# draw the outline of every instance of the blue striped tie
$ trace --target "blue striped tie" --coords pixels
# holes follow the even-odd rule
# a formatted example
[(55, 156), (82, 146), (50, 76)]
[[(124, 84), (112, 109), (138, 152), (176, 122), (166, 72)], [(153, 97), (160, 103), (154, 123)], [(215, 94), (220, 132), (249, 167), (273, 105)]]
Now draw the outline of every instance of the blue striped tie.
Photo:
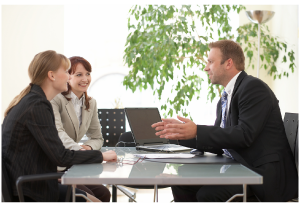
[[(228, 94), (226, 92), (224, 88), (221, 99), (222, 111), (222, 115), (221, 128), (225, 128), (227, 113), (226, 115), (227, 110), (226, 112), (227, 108), (227, 98)], [(223, 149), (223, 150), (225, 154), (226, 155), (232, 158), (233, 159), (234, 159), (230, 153), (229, 153), (227, 149)]]

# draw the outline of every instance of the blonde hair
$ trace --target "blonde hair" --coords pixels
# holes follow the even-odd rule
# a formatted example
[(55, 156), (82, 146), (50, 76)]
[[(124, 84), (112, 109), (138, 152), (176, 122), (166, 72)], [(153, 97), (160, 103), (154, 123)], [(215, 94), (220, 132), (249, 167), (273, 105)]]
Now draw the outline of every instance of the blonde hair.
[(208, 45), (210, 49), (215, 48), (219, 48), (222, 54), (222, 58), (221, 63), (222, 64), (227, 60), (230, 58), (231, 58), (236, 67), (237, 70), (242, 71), (245, 69), (245, 58), (243, 50), (239, 44), (231, 40), (219, 40), (221, 41), (212, 42)]
[(23, 97), (29, 93), (33, 84), (39, 85), (39, 87), (43, 83), (47, 76), (49, 71), (57, 71), (62, 64), (64, 66), (66, 70), (69, 69), (71, 64), (69, 59), (64, 56), (64, 55), (56, 53), (55, 51), (51, 50), (46, 50), (48, 51), (41, 52), (36, 55), (35, 56), (31, 62), (28, 69), (28, 73), (31, 83), (16, 96), (10, 103), (7, 109), (5, 110), (4, 117), (6, 117), (8, 113), (14, 106), (18, 104)]

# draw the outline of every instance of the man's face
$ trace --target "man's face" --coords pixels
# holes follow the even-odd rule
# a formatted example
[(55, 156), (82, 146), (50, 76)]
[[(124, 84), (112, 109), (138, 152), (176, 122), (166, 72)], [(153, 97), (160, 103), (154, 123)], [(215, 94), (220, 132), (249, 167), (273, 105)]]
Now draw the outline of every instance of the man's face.
[(226, 73), (225, 66), (226, 62), (221, 65), (222, 55), (222, 54), (219, 48), (212, 48), (208, 56), (208, 62), (204, 70), (205, 72), (206, 70), (208, 74), (212, 84), (219, 84), (225, 86), (227, 85), (224, 83), (226, 80)]

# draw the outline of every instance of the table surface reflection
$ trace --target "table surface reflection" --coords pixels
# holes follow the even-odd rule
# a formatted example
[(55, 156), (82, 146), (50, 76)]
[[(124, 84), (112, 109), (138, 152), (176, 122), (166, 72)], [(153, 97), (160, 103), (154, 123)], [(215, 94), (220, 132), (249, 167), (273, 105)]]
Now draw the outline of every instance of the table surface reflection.
[[(146, 161), (144, 160), (133, 165), (129, 164), (108, 163), (88, 164), (81, 164), (72, 166), (62, 177), (62, 184), (73, 184), (94, 185), (103, 183), (108, 184), (135, 185), (152, 185), (156, 184), (161, 185), (214, 185), (219, 184), (223, 185), (238, 184), (262, 184), (263, 177), (240, 164), (204, 164), (183, 164), (163, 163)], [(125, 160), (136, 160), (132, 154), (140, 153), (145, 154), (150, 153), (143, 151), (137, 151), (133, 148), (123, 147), (125, 148), (111, 148), (103, 147), (101, 150), (102, 152), (113, 149), (117, 152), (118, 157), (124, 157)]]

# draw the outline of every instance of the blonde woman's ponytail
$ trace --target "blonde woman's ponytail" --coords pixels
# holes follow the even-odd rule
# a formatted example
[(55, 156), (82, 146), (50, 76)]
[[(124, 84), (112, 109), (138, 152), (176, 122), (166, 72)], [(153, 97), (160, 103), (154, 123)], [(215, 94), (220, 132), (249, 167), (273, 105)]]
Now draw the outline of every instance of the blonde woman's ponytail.
[(46, 50), (48, 51), (41, 52), (36, 55), (35, 56), (31, 62), (28, 69), (28, 74), (31, 82), (26, 88), (22, 90), (20, 94), (15, 97), (10, 103), (7, 109), (5, 110), (4, 117), (6, 117), (10, 110), (20, 102), (23, 97), (29, 93), (33, 84), (40, 86), (42, 85), (47, 76), (49, 71), (57, 71), (62, 64), (64, 66), (66, 70), (70, 68), (71, 65), (70, 60), (63, 55), (59, 54), (52, 50)]
[(31, 89), (31, 85), (29, 85), (24, 89), (22, 90), (20, 94), (15, 97), (10, 103), (7, 109), (5, 110), (4, 117), (6, 117), (8, 113), (11, 109), (12, 108), (17, 104), (18, 104), (23, 97), (29, 93)]

